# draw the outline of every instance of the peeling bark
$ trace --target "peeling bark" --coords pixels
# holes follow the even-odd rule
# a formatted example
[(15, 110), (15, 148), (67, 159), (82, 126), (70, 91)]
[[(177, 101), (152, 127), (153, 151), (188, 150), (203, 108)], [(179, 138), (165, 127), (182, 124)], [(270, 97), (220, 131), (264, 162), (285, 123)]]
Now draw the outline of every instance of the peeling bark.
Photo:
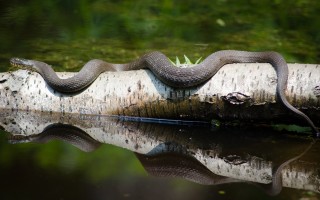
[[(95, 82), (81, 93), (73, 94), (62, 94), (51, 89), (45, 82), (39, 74), (22, 70), (11, 72), (0, 73), (0, 108), (19, 110), (28, 110), (46, 112), (75, 113), (86, 114), (121, 115), (143, 117), (200, 120), (209, 121), (213, 119), (228, 120), (257, 121), (268, 121), (273, 120), (278, 122), (306, 124), (303, 121), (276, 101), (276, 73), (270, 64), (251, 63), (253, 64), (231, 64), (225, 66), (207, 82), (201, 86), (185, 89), (175, 89), (164, 84), (160, 81), (148, 70), (142, 70), (122, 72), (108, 72), (101, 74)], [(289, 75), (287, 91), (287, 98), (291, 104), (304, 112), (318, 125), (320, 124), (320, 66), (309, 64), (289, 64)], [(58, 73), (63, 78), (71, 76), (75, 73)]]

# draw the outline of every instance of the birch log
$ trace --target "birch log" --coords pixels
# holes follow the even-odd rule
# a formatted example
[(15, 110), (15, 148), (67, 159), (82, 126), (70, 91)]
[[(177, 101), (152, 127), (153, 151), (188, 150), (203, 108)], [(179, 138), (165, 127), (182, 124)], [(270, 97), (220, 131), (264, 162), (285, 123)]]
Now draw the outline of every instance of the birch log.
[[(71, 113), (109, 115), (118, 115), (159, 118), (209, 120), (216, 119), (229, 120), (239, 119), (243, 121), (268, 121), (273, 120), (278, 122), (307, 124), (293, 113), (276, 101), (276, 89), (277, 79), (275, 71), (270, 64), (256, 63), (249, 64), (230, 64), (225, 66), (206, 83), (197, 87), (185, 89), (178, 89), (167, 86), (160, 81), (148, 70), (143, 70), (120, 72), (106, 72), (100, 75), (92, 85), (80, 93), (74, 94), (63, 94), (55, 91), (49, 87), (38, 73), (22, 70), (0, 73), (0, 108), (19, 110), (28, 110), (46, 112)], [(287, 97), (290, 103), (304, 112), (318, 125), (320, 124), (320, 65), (306, 64), (289, 64), (289, 74), (287, 90)], [(58, 73), (59, 77), (66, 78), (74, 75), (74, 73)]]

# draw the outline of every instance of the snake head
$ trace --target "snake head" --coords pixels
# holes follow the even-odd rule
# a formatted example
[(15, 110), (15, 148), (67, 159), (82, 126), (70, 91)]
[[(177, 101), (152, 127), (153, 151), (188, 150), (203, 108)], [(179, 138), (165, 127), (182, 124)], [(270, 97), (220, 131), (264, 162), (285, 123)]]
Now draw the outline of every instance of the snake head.
[(30, 60), (22, 58), (11, 58), (10, 61), (10, 63), (12, 66), (24, 69), (27, 69), (32, 71), (36, 71), (36, 69), (34, 67), (35, 64), (33, 60)]

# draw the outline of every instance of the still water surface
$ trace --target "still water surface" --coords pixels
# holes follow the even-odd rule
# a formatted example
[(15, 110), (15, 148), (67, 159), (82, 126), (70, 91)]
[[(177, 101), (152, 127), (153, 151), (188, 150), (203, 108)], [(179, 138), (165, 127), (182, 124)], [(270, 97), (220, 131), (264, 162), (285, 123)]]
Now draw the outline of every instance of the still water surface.
[[(218, 128), (212, 127), (208, 124), (176, 123), (172, 120), (170, 124), (159, 123), (155, 121), (139, 122), (116, 117), (72, 115), (66, 115), (2, 110), (0, 123), (4, 130), (10, 133), (5, 134), (10, 144), (2, 137), (2, 176), (5, 181), (2, 184), (6, 199), (19, 198), (24, 196), (38, 198), (43, 195), (53, 199), (61, 197), (68, 198), (85, 198), (103, 199), (108, 196), (116, 199), (128, 197), (135, 199), (149, 199), (176, 198), (181, 199), (242, 198), (297, 198), (308, 197), (317, 198), (320, 184), (319, 169), (319, 143), (309, 138), (278, 131), (268, 128), (263, 129), (259, 128)], [(282, 178), (282, 183), (276, 183), (278, 178)], [(20, 192), (14, 192), (18, 187)]]
[[(284, 186), (280, 194), (272, 197), (268, 193), (273, 169), (302, 153), (309, 147), (311, 140), (307, 135), (301, 135), (269, 129), (236, 128), (218, 129), (206, 126), (168, 125), (156, 123), (126, 122), (113, 119), (109, 120), (88, 119), (78, 122), (64, 116), (53, 117), (34, 114), (2, 113), (0, 125), (4, 130), (0, 132), (0, 172), (2, 180), (0, 184), (1, 199), (162, 199), (294, 199), (319, 199), (319, 146), (318, 142), (300, 157), (284, 167)], [(289, 62), (320, 63), (319, 48), (320, 37), (318, 29), (320, 20), (318, 13), (320, 2), (304, 0), (292, 2), (282, 1), (246, 1), (222, 0), (211, 2), (186, 0), (183, 4), (173, 1), (104, 1), (50, 1), (32, 0), (23, 2), (15, 1), (0, 2), (0, 72), (11, 69), (7, 61), (12, 57), (21, 57), (39, 60), (49, 63), (59, 71), (78, 71), (89, 59), (98, 58), (112, 62), (125, 62), (130, 61), (149, 51), (158, 50), (163, 52), (172, 59), (186, 55), (193, 61), (222, 49), (261, 50), (272, 50), (280, 52)], [(73, 137), (80, 132), (80, 142), (72, 147), (73, 140), (58, 141), (62, 138), (53, 134), (64, 133)], [(209, 180), (210, 185), (204, 185), (199, 179), (186, 176), (191, 174), (197, 174), (204, 180)], [(38, 138), (31, 135), (45, 132), (49, 135)], [(170, 177), (153, 178), (152, 175), (166, 174)], [(216, 183), (224, 182), (236, 182), (225, 184), (213, 185), (212, 180)], [(43, 144), (49, 137), (57, 140)], [(21, 134), (28, 137), (11, 138)]]

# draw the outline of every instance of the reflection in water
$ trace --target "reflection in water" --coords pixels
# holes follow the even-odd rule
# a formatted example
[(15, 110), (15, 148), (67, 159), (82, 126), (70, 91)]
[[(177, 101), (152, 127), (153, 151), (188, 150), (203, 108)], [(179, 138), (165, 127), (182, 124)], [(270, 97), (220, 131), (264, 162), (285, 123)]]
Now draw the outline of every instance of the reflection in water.
[[(214, 185), (230, 183), (239, 182), (245, 182), (240, 180), (235, 179), (216, 175), (209, 170), (201, 163), (193, 157), (182, 153), (176, 153), (172, 148), (172, 152), (164, 153), (153, 155), (136, 154), (139, 159), (149, 174), (156, 176), (163, 177), (177, 177), (182, 178), (198, 183), (206, 185)], [(276, 195), (280, 193), (282, 189), (282, 169), (292, 162), (298, 159), (304, 155), (313, 145), (314, 140), (302, 153), (284, 162), (279, 166), (272, 172), (272, 182), (264, 187), (264, 185), (260, 186), (268, 194), (272, 195)]]
[(174, 177), (181, 178), (197, 183), (205, 185), (213, 185), (229, 183), (236, 182), (243, 182), (243, 181), (226, 177), (220, 176), (213, 173), (195, 158), (191, 156), (181, 153), (171, 152), (166, 153), (161, 153), (158, 155), (151, 155), (151, 156), (143, 154), (136, 153), (136, 155), (146, 170), (150, 175), (161, 177)]
[(46, 143), (52, 140), (61, 140), (70, 144), (71, 144), (76, 147), (83, 151), (88, 152), (92, 151), (96, 149), (100, 146), (100, 143), (95, 140), (82, 130), (81, 129), (71, 125), (61, 124), (52, 124), (45, 128), (44, 131), (39, 134), (31, 135), (27, 136), (17, 135), (12, 135), (8, 138), (10, 143), (20, 143), (31, 142)]
[(319, 192), (320, 181), (318, 160), (313, 161), (313, 166), (304, 162), (295, 162), (308, 152), (316, 141), (303, 141), (289, 137), (281, 139), (268, 136), (268, 131), (264, 133), (258, 133), (248, 130), (246, 134), (237, 134), (232, 130), (214, 130), (201, 126), (195, 127), (187, 124), (176, 126), (161, 123), (137, 122), (127, 121), (123, 118), (95, 116), (66, 115), (26, 113), (22, 112), (8, 112), (2, 111), (0, 125), (11, 134), (9, 141), (13, 143), (28, 142), (46, 142), (53, 139), (63, 140), (75, 146), (84, 151), (91, 151), (99, 147), (101, 143), (111, 144), (128, 149), (134, 152), (148, 173), (155, 176), (177, 177), (201, 184), (212, 185), (239, 182), (253, 183), (262, 188), (267, 194), (274, 195), (280, 193), (282, 186), (296, 188), (306, 189)]

